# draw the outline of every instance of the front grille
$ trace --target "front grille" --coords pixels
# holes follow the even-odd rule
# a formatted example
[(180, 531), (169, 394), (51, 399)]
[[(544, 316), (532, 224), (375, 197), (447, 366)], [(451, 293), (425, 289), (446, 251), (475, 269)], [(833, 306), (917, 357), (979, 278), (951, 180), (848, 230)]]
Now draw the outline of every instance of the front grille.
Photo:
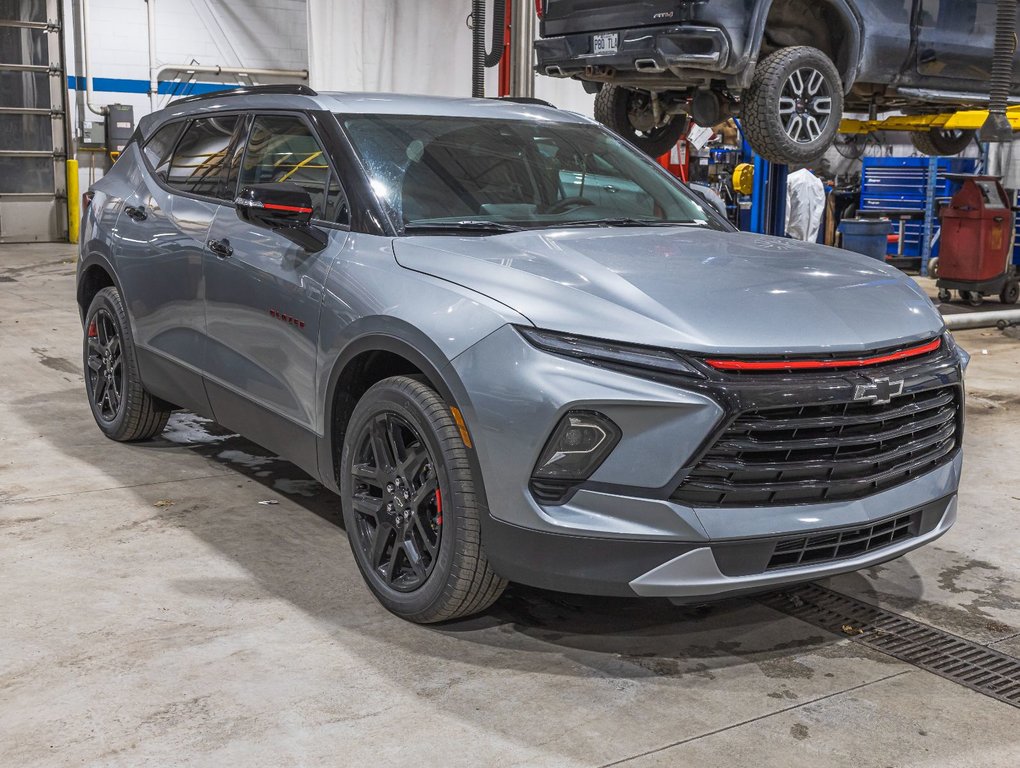
[(672, 495), (673, 500), (697, 506), (760, 506), (848, 500), (859, 498), (899, 485), (950, 460), (958, 444), (960, 417), (960, 389), (952, 385), (896, 397), (889, 404), (875, 405), (864, 401), (747, 410), (734, 420)]
[(917, 512), (903, 515), (861, 528), (844, 529), (782, 540), (776, 544), (766, 570), (773, 570), (850, 558), (882, 548), (901, 540), (917, 535), (921, 514)]

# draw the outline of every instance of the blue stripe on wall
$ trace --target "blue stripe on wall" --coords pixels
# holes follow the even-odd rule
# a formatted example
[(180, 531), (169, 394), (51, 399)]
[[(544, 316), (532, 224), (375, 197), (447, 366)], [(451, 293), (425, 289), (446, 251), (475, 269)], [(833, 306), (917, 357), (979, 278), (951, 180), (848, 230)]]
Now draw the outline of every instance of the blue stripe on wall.
[[(236, 85), (221, 83), (208, 83), (194, 82), (190, 83), (163, 81), (158, 84), (158, 94), (163, 95), (169, 95), (178, 96), (203, 94), (215, 91), (240, 87)], [(93, 90), (99, 92), (107, 92), (147, 94), (149, 89), (149, 81), (140, 79), (108, 78), (102, 78), (94, 77), (93, 82)], [(68, 76), (68, 88), (72, 90), (85, 91), (85, 77)]]

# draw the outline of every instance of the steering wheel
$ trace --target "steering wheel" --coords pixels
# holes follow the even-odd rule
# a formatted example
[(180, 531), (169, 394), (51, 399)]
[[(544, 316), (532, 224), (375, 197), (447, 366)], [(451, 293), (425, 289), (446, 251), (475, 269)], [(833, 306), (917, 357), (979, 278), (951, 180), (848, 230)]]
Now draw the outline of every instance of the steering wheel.
[(563, 213), (574, 208), (597, 205), (595, 202), (587, 198), (578, 196), (565, 198), (554, 203), (546, 208), (544, 213), (553, 214)]

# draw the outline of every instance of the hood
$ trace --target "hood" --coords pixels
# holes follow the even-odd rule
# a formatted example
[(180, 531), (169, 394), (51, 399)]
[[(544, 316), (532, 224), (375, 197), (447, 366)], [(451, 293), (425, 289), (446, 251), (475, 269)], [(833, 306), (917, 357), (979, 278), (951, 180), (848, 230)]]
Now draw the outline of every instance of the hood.
[(749, 354), (790, 354), (825, 351), (864, 351), (933, 337), (945, 327), (941, 316), (919, 286), (895, 269), (873, 259), (846, 251), (778, 238), (683, 227), (668, 228), (566, 229), (519, 232), (485, 237), (421, 236), (394, 240), (394, 252), (399, 265), (462, 285), (513, 308), (540, 328), (626, 342), (702, 352)]

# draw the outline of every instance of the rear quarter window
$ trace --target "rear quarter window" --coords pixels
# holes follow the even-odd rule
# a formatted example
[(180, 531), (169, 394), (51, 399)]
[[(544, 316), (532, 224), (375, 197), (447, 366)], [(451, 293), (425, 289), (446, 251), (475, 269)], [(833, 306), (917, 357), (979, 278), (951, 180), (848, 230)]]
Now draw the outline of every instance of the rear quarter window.
[(146, 158), (154, 169), (158, 169), (169, 157), (183, 128), (184, 122), (176, 122), (163, 126), (150, 136), (143, 146), (142, 151)]

